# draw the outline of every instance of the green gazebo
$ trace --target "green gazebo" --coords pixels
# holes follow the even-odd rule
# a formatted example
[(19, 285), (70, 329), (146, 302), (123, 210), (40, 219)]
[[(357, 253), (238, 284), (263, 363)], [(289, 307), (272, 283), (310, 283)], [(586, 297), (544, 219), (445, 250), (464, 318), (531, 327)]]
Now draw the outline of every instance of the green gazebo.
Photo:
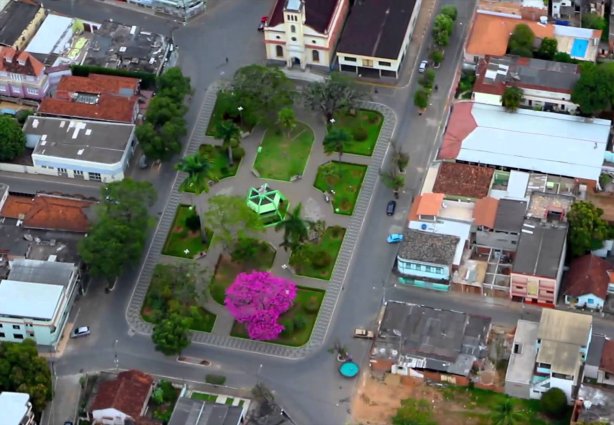
[(247, 197), (247, 205), (259, 215), (266, 226), (270, 226), (276, 224), (284, 219), (288, 206), (287, 198), (278, 190), (272, 190), (266, 182), (258, 188), (253, 187), (249, 189)]

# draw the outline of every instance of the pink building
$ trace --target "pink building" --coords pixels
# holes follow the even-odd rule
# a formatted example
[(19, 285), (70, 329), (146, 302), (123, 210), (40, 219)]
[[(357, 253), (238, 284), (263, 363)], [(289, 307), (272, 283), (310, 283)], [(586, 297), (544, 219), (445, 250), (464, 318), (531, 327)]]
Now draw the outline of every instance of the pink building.
[(17, 50), (11, 47), (2, 46), (0, 49), (0, 95), (11, 97), (39, 100), (44, 97), (49, 87), (49, 80), (45, 70), (45, 66), (28, 52)]

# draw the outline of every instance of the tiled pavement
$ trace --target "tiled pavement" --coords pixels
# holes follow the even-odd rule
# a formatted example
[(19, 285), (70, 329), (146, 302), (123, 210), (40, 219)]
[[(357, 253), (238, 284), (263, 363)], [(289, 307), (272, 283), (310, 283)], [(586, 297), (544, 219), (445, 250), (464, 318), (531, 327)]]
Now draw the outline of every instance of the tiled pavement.
[[(338, 224), (346, 227), (346, 233), (330, 281), (326, 282), (295, 276), (291, 276), (298, 284), (326, 289), (326, 294), (310, 339), (306, 345), (296, 348), (227, 336), (233, 320), (223, 308), (212, 301), (206, 302), (206, 308), (219, 315), (212, 333), (192, 332), (192, 342), (293, 359), (303, 358), (310, 352), (323, 344), (343, 288), (345, 278), (351, 262), (354, 248), (358, 240), (377, 179), (396, 125), (396, 117), (393, 111), (384, 105), (366, 101), (360, 106), (381, 112), (385, 119), (373, 154), (370, 158), (346, 155), (344, 159), (369, 165), (353, 214), (351, 218), (335, 215), (329, 205), (324, 203), (320, 193), (309, 185), (299, 185), (290, 182), (270, 181), (271, 185), (285, 193), (292, 203), (294, 197), (298, 202), (319, 197), (319, 203), (324, 205), (325, 212), (320, 211), (328, 225)], [(152, 325), (143, 321), (140, 312), (155, 265), (161, 261), (167, 262), (169, 257), (161, 256), (161, 250), (173, 221), (179, 203), (193, 203), (201, 214), (206, 208), (206, 197), (179, 193), (179, 186), (187, 174), (178, 171), (166, 207), (158, 224), (125, 316), (132, 330), (144, 334), (150, 334), (153, 329)], [(251, 168), (262, 133), (257, 131), (244, 140), (243, 145), (246, 151), (244, 162), (235, 177), (216, 184), (210, 192), (216, 193), (246, 193), (247, 187), (255, 183)], [(185, 155), (195, 153), (200, 145), (211, 140), (205, 134), (220, 85), (215, 83), (207, 91), (188, 145), (185, 150)], [(324, 154), (320, 142), (323, 137), (324, 125), (320, 116), (300, 112), (298, 118), (312, 127), (315, 134), (314, 143), (309, 161), (321, 164), (331, 159)], [(274, 266), (275, 274), (291, 273), (281, 269), (280, 265), (287, 263), (288, 254), (279, 249)], [(314, 182), (317, 166), (307, 166), (302, 181)], [(212, 248), (207, 258), (207, 264), (214, 265), (220, 249)], [(266, 237), (272, 243), (278, 242), (279, 235), (269, 230)]]

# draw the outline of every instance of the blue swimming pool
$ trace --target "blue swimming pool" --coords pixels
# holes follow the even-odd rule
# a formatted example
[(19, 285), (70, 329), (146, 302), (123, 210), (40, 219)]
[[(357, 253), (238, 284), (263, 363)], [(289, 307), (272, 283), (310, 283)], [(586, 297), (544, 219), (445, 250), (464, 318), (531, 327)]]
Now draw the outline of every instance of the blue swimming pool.
[(574, 39), (570, 55), (575, 58), (581, 58), (579, 59), (585, 58), (588, 47), (589, 41), (586, 39), (581, 39), (575, 38), (577, 39)]

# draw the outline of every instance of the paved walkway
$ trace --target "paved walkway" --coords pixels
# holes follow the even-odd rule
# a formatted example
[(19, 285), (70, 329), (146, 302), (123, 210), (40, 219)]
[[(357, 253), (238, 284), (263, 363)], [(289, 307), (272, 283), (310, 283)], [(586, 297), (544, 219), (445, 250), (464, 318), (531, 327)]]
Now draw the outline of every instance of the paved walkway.
[[(333, 316), (366, 214), (377, 178), (396, 125), (396, 117), (393, 111), (381, 104), (364, 102), (362, 107), (379, 111), (385, 118), (372, 156), (345, 155), (344, 160), (369, 165), (352, 217), (333, 214), (332, 205), (324, 201), (323, 194), (312, 186), (319, 165), (336, 158), (325, 155), (322, 145), (326, 126), (321, 115), (302, 110), (297, 112), (297, 118), (311, 127), (315, 136), (310, 157), (301, 180), (290, 182), (256, 178), (251, 169), (264, 133), (262, 129), (257, 129), (241, 142), (246, 152), (236, 176), (221, 181), (213, 186), (208, 194), (194, 195), (179, 192), (179, 185), (188, 176), (181, 172), (177, 172), (169, 199), (158, 224), (126, 313), (127, 320), (132, 330), (144, 334), (151, 334), (153, 325), (141, 320), (140, 311), (156, 264), (183, 260), (161, 255), (161, 251), (175, 216), (177, 208), (181, 203), (193, 204), (201, 216), (207, 209), (207, 199), (214, 194), (230, 194), (245, 196), (249, 188), (267, 182), (274, 188), (282, 191), (292, 205), (303, 204), (303, 214), (310, 219), (324, 219), (328, 226), (339, 225), (347, 229), (330, 282), (293, 275), (290, 270), (281, 268), (282, 264), (288, 264), (289, 252), (278, 249), (272, 270), (276, 274), (290, 278), (299, 285), (324, 289), (326, 293), (310, 341), (302, 347), (295, 348), (228, 336), (234, 321), (224, 308), (211, 299), (205, 303), (205, 308), (218, 315), (212, 333), (192, 332), (193, 343), (200, 343), (288, 358), (299, 359), (323, 344)], [(209, 86), (184, 155), (194, 154), (202, 143), (217, 144), (222, 143), (205, 135), (220, 84)], [(199, 260), (212, 271), (221, 251), (220, 247), (212, 247), (205, 259)], [(263, 238), (277, 248), (283, 235), (268, 227)]]

